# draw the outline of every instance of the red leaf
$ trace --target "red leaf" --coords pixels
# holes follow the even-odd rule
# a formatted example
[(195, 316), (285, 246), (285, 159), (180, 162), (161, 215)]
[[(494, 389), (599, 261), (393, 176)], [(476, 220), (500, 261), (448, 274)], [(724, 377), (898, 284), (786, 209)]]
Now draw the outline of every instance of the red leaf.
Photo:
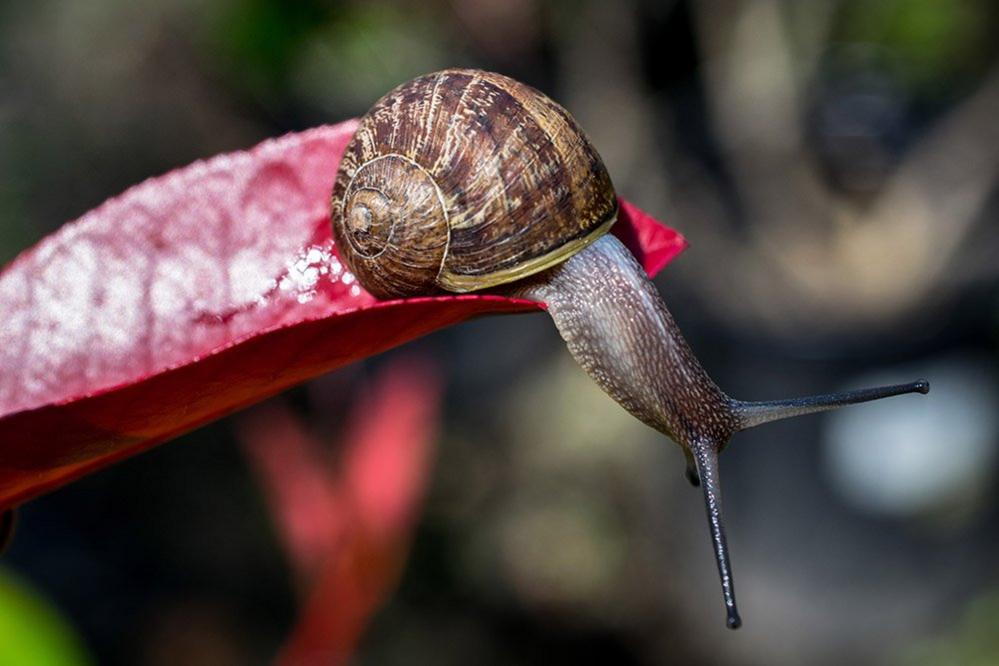
[[(379, 302), (363, 291), (337, 261), (328, 223), (328, 199), (338, 160), (357, 125), (355, 120), (270, 140), (250, 150), (213, 158), (142, 183), (55, 232), (0, 272), (0, 508), (10, 506), (337, 367), (479, 314), (535, 310), (537, 304), (496, 296), (450, 296)], [(617, 230), (649, 272), (655, 272), (685, 246), (680, 236), (624, 202)]]
[(397, 362), (377, 376), (374, 391), (362, 391), (354, 410), (352, 427), (339, 448), (339, 464), (303, 428), (290, 411), (275, 402), (242, 418), (241, 437), (262, 481), (288, 554), (306, 591), (306, 600), (296, 626), (284, 647), (278, 664), (334, 664), (346, 662), (369, 619), (395, 586), (408, 550), (418, 505), (425, 491), (439, 406), (440, 388), (438, 378), (424, 364)]

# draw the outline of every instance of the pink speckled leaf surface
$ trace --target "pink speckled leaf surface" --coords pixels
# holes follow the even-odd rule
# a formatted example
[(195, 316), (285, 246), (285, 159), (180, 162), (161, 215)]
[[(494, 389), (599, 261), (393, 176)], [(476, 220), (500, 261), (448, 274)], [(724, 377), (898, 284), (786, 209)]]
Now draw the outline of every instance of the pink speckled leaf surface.
[[(142, 183), (65, 226), (17, 258), (0, 273), (0, 508), (7, 507), (335, 368), (477, 315), (538, 309), (535, 303), (491, 295), (447, 296), (379, 302), (364, 291), (338, 261), (329, 228), (328, 199), (339, 159), (356, 126), (356, 120), (270, 140), (252, 149), (215, 157)], [(617, 232), (652, 275), (684, 248), (682, 237), (623, 200)]]

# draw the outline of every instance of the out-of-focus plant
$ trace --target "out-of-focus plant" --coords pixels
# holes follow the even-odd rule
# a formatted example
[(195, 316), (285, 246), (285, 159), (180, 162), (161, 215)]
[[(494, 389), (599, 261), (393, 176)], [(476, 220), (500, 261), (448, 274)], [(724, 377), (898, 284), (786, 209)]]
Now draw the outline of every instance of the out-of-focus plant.
[(299, 584), (302, 609), (297, 625), (278, 659), (278, 664), (343, 663), (351, 653), (365, 625), (395, 584), (404, 561), (418, 509), (428, 479), (438, 415), (440, 384), (427, 362), (399, 361), (382, 371), (370, 387), (358, 389), (356, 405), (342, 441), (332, 451), (321, 445), (287, 407), (277, 400), (241, 418), (241, 439), (267, 494), (271, 512)]
[(0, 664), (7, 666), (88, 666), (92, 661), (81, 641), (67, 622), (41, 595), (7, 569), (0, 569)]
[[(699, 271), (697, 285), (707, 291), (722, 316), (769, 323), (775, 330), (793, 321), (799, 327), (820, 319), (825, 326), (884, 325), (915, 314), (917, 307), (939, 303), (971, 280), (995, 277), (996, 262), (976, 255), (966, 244), (980, 223), (979, 215), (999, 174), (999, 136), (993, 113), (999, 101), (999, 72), (990, 72), (973, 92), (939, 120), (891, 166), (872, 194), (836, 189), (812, 154), (808, 108), (825, 102), (816, 97), (824, 63), (834, 45), (825, 41), (845, 3), (825, 2), (826, 12), (810, 12), (809, 40), (795, 39), (797, 26), (787, 18), (794, 10), (775, 0), (732, 3), (725, 12), (714, 2), (696, 3), (710, 114), (744, 217), (752, 222), (739, 233), (714, 204), (696, 195), (721, 196), (718, 185), (707, 180), (685, 192), (685, 214), (704, 224), (699, 239), (709, 246), (703, 256), (727, 256), (735, 261), (730, 272)], [(852, 19), (851, 25), (885, 25), (881, 11), (891, 11), (896, 40), (903, 45), (921, 40), (928, 3), (883, 3), (893, 8), (873, 9), (882, 3), (852, 3), (850, 17), (863, 13), (869, 20)], [(944, 26), (967, 27), (965, 2), (936, 2), (932, 14), (945, 17)], [(875, 90), (839, 109), (858, 120)], [(948, 42), (974, 42), (973, 34), (949, 34)], [(772, 298), (779, 284), (782, 298)], [(863, 32), (854, 37), (863, 45)]]
[[(699, 67), (696, 89), (706, 107), (708, 137), (682, 135), (670, 121), (671, 106), (656, 107), (633, 72), (642, 27), (604, 3), (587, 2), (560, 17), (569, 102), (616, 174), (629, 174), (630, 194), (646, 201), (666, 201), (699, 251), (680, 267), (686, 284), (717, 320), (788, 340), (882, 329), (953, 307), (956, 294), (999, 277), (994, 257), (995, 235), (984, 214), (999, 173), (999, 126), (993, 121), (999, 102), (999, 71), (988, 69), (990, 4), (979, 0), (920, 0), (913, 2), (703, 0), (689, 3)], [(666, 148), (662, 156), (650, 155), (640, 137), (658, 131)], [(601, 38), (608, 22), (615, 26), (616, 42)], [(726, 270), (718, 270), (715, 257), (726, 257)], [(655, 63), (669, 73), (669, 61)]]
[(939, 636), (922, 640), (904, 650), (895, 662), (900, 666), (991, 666), (996, 663), (996, 656), (999, 652), (999, 634), (995, 631), (999, 622), (999, 592), (993, 589), (974, 600), (963, 612), (953, 628)]

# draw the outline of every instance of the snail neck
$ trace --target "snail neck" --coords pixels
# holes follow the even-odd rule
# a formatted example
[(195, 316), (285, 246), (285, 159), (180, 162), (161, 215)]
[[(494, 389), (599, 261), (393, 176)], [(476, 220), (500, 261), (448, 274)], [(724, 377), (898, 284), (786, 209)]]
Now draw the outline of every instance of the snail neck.
[(634, 257), (615, 236), (607, 234), (561, 264), (512, 287), (516, 295), (543, 302), (575, 359), (600, 387), (637, 418), (668, 436), (689, 451), (694, 442), (714, 441), (720, 448), (738, 428), (739, 423), (730, 400), (709, 377), (697, 360), (656, 289)]

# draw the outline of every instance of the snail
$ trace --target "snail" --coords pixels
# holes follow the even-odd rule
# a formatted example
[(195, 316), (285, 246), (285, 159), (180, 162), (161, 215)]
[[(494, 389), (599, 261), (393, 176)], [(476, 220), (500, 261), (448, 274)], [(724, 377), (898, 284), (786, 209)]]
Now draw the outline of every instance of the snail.
[(634, 257), (609, 231), (618, 216), (614, 187), (599, 155), (569, 113), (541, 92), (502, 75), (476, 70), (451, 69), (418, 77), (390, 91), (367, 112), (343, 155), (333, 188), (331, 210), (334, 238), (343, 261), (366, 290), (381, 299), (489, 290), (543, 303), (572, 355), (597, 384), (631, 414), (681, 445), (687, 460), (686, 477), (702, 489), (730, 629), (741, 626), (722, 516), (718, 455), (736, 432), (768, 422), (896, 395), (930, 390), (926, 381), (782, 401), (746, 402), (727, 397), (704, 371), (658, 293)]

